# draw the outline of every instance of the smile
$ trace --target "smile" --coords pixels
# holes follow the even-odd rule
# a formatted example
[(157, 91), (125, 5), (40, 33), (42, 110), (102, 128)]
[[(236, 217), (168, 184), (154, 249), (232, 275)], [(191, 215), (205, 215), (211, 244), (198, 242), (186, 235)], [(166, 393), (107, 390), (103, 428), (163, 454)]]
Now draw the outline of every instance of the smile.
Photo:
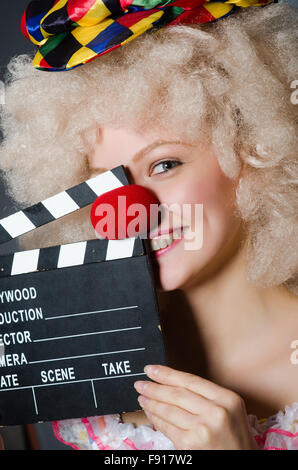
[[(163, 238), (157, 237), (150, 239), (150, 242), (151, 252), (153, 252), (156, 257), (162, 256), (163, 254), (167, 253), (171, 250), (179, 243), (183, 240), (184, 234), (184, 232), (189, 228), (187, 227), (181, 228), (180, 226), (178, 229), (173, 229), (173, 230), (168, 233), (163, 233)], [(178, 230), (179, 230), (180, 234), (179, 238), (173, 234)]]

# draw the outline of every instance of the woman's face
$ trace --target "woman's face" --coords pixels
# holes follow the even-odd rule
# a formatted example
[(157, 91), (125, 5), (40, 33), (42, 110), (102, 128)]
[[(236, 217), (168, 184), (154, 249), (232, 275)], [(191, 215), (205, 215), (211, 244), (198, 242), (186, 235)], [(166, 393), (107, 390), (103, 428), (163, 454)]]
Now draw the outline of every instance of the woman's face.
[[(204, 142), (193, 144), (175, 140), (175, 136), (159, 131), (150, 131), (140, 134), (131, 129), (107, 127), (102, 128), (93, 153), (89, 157), (89, 163), (92, 176), (120, 165), (124, 166), (130, 177), (132, 183), (145, 187), (155, 194), (163, 208), (163, 215), (159, 226), (152, 229), (150, 233), (153, 262), (158, 289), (167, 291), (177, 289), (185, 290), (207, 280), (210, 276), (214, 275), (231, 256), (239, 244), (240, 221), (234, 214), (235, 182), (226, 177), (220, 168), (212, 146)], [(159, 240), (169, 238), (170, 245), (165, 248), (160, 248), (164, 243)], [(157, 237), (159, 230), (167, 233)]]

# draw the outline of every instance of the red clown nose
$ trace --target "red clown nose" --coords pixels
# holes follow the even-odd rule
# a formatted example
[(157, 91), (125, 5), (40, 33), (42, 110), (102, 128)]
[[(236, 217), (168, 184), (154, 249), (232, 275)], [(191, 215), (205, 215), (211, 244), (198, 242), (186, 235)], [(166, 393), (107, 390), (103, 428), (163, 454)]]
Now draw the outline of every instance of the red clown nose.
[(99, 237), (111, 240), (129, 238), (139, 236), (144, 237), (152, 228), (158, 224), (158, 212), (159, 202), (155, 196), (147, 189), (139, 185), (135, 185), (131, 184), (114, 189), (99, 196), (94, 202), (92, 206), (90, 216), (92, 224)]

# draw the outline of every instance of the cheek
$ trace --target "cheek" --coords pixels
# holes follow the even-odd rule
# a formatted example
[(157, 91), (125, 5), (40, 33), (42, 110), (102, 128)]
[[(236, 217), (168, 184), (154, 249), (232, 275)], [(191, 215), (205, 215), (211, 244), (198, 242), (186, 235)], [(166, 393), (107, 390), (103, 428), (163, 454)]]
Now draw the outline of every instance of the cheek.
[(204, 239), (203, 246), (207, 249), (208, 245), (210, 250), (215, 250), (224, 243), (234, 229), (234, 206), (235, 194), (233, 181), (225, 176), (218, 165), (213, 165), (212, 171), (208, 173), (208, 177), (199, 184), (198, 196), (203, 204), (203, 221)]
[[(187, 239), (167, 256), (159, 258), (161, 286), (166, 290), (172, 290), (185, 287), (200, 275), (204, 276), (208, 269), (216, 269), (220, 265), (227, 241), (231, 238), (238, 226), (238, 219), (234, 216), (235, 183), (224, 175), (219, 166), (217, 161), (211, 161), (209, 165), (183, 176), (183, 183), (178, 181), (174, 188), (167, 188), (166, 196), (168, 201), (184, 204), (203, 204), (203, 225), (200, 218), (195, 216), (189, 220), (194, 237)], [(195, 240), (202, 240), (202, 244), (199, 249)], [(177, 260), (179, 260), (179, 270), (177, 271)]]
[(216, 157), (211, 157), (206, 165), (204, 172), (198, 172), (198, 176), (195, 182), (188, 188), (189, 197), (192, 202), (199, 202), (211, 208), (219, 206), (224, 207), (229, 206), (233, 200), (233, 181), (224, 175), (217, 161)]
[(180, 205), (185, 204), (203, 204), (203, 210), (204, 218), (208, 220), (215, 217), (219, 220), (229, 219), (233, 211), (235, 196), (234, 185), (233, 181), (226, 177), (219, 166), (216, 157), (213, 157), (203, 169), (197, 169), (196, 174), (192, 170), (192, 174), (187, 175), (183, 175), (183, 182), (177, 182), (174, 188), (168, 188), (167, 193), (167, 200)]

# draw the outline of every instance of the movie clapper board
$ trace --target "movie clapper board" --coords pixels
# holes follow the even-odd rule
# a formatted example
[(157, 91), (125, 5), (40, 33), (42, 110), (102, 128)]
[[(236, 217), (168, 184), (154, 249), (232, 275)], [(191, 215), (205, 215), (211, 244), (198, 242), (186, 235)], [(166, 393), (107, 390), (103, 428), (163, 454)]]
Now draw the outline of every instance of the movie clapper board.
[[(144, 365), (151, 363), (166, 364), (164, 347), (159, 324), (158, 306), (150, 261), (148, 241), (137, 237), (120, 240), (97, 239), (63, 245), (17, 252), (0, 257), (0, 425), (12, 425), (116, 413), (139, 410), (138, 395), (133, 386), (136, 380), (145, 378)], [(101, 194), (129, 183), (123, 166), (119, 166), (21, 211), (0, 220), (0, 244), (8, 241), (92, 203)]]

